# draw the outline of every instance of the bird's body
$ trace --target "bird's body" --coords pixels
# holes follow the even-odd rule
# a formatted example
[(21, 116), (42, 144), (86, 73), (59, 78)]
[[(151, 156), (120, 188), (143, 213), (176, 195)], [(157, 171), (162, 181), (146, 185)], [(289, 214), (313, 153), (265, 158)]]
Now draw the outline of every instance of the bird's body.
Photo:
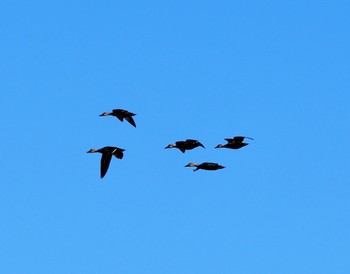
[(117, 117), (120, 121), (123, 121), (123, 119), (127, 120), (129, 123), (135, 127), (136, 127), (135, 121), (133, 120), (132, 116), (133, 116), (137, 115), (126, 110), (120, 109), (115, 109), (111, 111), (113, 112), (105, 112), (100, 115), (101, 116), (113, 116)]
[(100, 174), (101, 178), (103, 178), (107, 172), (112, 156), (114, 156), (119, 159), (122, 159), (123, 157), (123, 151), (125, 151), (126, 150), (117, 147), (107, 146), (99, 149), (91, 149), (86, 153), (95, 153), (97, 152), (102, 153), (100, 168)]
[(228, 142), (225, 144), (220, 144), (215, 147), (216, 148), (224, 148), (235, 149), (239, 149), (249, 144), (247, 143), (245, 143), (244, 140), (245, 138), (253, 140), (253, 139), (249, 137), (240, 136), (236, 136), (233, 138), (228, 138), (224, 139)]
[(195, 167), (197, 168), (192, 171), (196, 171), (200, 169), (207, 170), (211, 170), (211, 171), (225, 168), (225, 167), (218, 164), (219, 163), (206, 162), (199, 164), (193, 163), (193, 162), (188, 164), (184, 167)]
[(199, 146), (206, 148), (197, 140), (191, 139), (187, 139), (184, 141), (178, 141), (174, 144), (170, 144), (164, 148), (178, 148), (181, 152), (185, 153), (186, 150), (191, 150)]

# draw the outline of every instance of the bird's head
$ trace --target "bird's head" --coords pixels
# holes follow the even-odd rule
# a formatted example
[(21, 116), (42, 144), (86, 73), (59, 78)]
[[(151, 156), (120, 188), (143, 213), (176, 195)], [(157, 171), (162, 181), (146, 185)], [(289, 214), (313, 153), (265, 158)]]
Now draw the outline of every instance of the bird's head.
[(198, 165), (198, 164), (191, 162), (184, 167), (197, 167)]
[(169, 144), (169, 145), (165, 147), (165, 149), (172, 148), (176, 148), (176, 145), (174, 144)]

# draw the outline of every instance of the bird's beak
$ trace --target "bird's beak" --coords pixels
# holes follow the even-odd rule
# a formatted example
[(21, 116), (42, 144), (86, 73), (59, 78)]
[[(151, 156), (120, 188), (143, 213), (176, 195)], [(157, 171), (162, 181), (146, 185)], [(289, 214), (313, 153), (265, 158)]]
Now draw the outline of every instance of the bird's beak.
[(87, 152), (87, 153), (91, 153), (93, 151), (90, 150), (88, 151)]
[(199, 143), (200, 146), (204, 148), (205, 148), (203, 144)]

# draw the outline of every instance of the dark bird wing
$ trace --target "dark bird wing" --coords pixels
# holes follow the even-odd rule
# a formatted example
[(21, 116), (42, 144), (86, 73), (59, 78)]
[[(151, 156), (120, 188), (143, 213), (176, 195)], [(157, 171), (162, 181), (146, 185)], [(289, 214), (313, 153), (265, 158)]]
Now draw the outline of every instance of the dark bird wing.
[(113, 109), (112, 111), (114, 116), (116, 117), (121, 121), (123, 121), (123, 117), (124, 118), (122, 114), (122, 110), (120, 109)]
[(123, 121), (123, 117), (118, 115), (115, 116), (121, 121)]
[(241, 136), (235, 136), (234, 139), (234, 141), (241, 142), (243, 142), (245, 137)]
[(229, 143), (231, 143), (236, 140), (232, 138), (227, 138), (225, 140)]
[(183, 146), (179, 146), (181, 147), (178, 147), (181, 152), (184, 153), (185, 153), (186, 150), (185, 149)]
[(136, 114), (125, 110), (124, 112), (126, 117), (127, 115), (130, 116), (135, 116)]
[(249, 137), (243, 136), (236, 136), (235, 135), (234, 140), (238, 142), (243, 142), (245, 138), (253, 140), (254, 139)]
[(112, 154), (117, 158), (120, 159), (124, 158), (123, 157), (123, 151), (118, 149)]
[(103, 155), (102, 153), (101, 161), (100, 172), (101, 178), (103, 178), (107, 172), (112, 156), (112, 154), (110, 153), (104, 153)]
[(198, 146), (200, 146), (204, 148), (206, 147), (201, 143), (198, 141)]
[(233, 136), (233, 140), (236, 142), (239, 142), (240, 143), (244, 141), (244, 137), (242, 136), (235, 136), (234, 138)]
[(205, 165), (205, 169), (210, 170), (215, 170), (225, 168), (217, 163), (209, 163), (207, 162), (202, 164)]
[(126, 116), (125, 118), (129, 123), (135, 127), (136, 127), (136, 125), (134, 119), (133, 120), (132, 116)]
[(185, 149), (186, 151), (185, 146), (185, 142), (183, 141), (179, 141), (175, 143), (177, 148), (182, 152), (185, 153)]

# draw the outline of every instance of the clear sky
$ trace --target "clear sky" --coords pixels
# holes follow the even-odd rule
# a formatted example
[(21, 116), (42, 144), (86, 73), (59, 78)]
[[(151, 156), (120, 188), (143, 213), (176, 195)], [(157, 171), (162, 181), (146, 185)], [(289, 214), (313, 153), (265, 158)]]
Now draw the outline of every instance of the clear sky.
[[(0, 272), (6, 274), (88, 274), (92, 273), (151, 274), (223, 274), (242, 273), (271, 274), (350, 273), (350, 182), (349, 178), (350, 96), (350, 5), (348, 1), (140, 1), (44, 1), (6, 0), (0, 2), (0, 109), (1, 113), (0, 256)], [(123, 160), (113, 159), (105, 179), (99, 179), (100, 154), (86, 154), (90, 148), (99, 148), (108, 145), (126, 148)], [(213, 149), (218, 144), (235, 135), (254, 137), (249, 145), (239, 150)], [(100, 113), (121, 107), (135, 113), (136, 128), (113, 117), (99, 117)], [(198, 139), (206, 146), (183, 153), (175, 149), (164, 150), (165, 145), (188, 138)], [(217, 162), (227, 167), (223, 170), (194, 172), (185, 166), (188, 162)]]

